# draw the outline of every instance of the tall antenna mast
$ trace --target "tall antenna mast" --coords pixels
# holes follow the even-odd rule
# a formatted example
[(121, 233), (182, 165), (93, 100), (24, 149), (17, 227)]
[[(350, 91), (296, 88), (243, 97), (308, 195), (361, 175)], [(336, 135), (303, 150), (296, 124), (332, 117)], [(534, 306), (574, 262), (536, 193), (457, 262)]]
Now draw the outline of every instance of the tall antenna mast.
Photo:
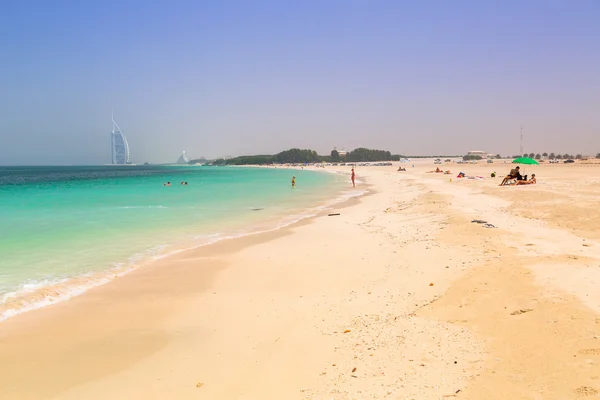
[(524, 155), (523, 154), (523, 128), (521, 123), (520, 132), (520, 156)]

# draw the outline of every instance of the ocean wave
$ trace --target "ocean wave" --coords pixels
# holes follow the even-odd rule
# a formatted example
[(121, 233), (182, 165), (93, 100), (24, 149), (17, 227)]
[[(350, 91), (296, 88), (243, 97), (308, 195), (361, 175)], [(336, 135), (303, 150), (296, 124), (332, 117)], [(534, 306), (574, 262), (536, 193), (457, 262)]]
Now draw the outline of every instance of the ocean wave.
[(125, 206), (117, 207), (120, 209), (166, 209), (170, 207), (159, 205), (157, 206)]

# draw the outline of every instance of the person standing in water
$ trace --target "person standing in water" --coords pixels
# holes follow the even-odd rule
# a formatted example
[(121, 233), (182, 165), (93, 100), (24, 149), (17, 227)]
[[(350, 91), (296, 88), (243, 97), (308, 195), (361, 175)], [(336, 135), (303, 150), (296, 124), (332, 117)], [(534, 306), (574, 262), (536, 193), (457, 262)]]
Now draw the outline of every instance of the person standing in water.
[(351, 179), (353, 187), (355, 187), (355, 173), (354, 168), (352, 168), (351, 173)]
[(294, 175), (291, 182), (292, 187), (295, 187), (296, 185), (296, 179)]

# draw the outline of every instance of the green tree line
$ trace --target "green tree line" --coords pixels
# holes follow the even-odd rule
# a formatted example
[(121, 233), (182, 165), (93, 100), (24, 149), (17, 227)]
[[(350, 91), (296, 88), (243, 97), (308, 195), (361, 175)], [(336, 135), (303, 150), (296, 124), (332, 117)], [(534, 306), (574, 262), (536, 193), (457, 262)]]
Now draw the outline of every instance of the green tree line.
[(400, 161), (401, 155), (393, 155), (388, 151), (363, 148), (358, 148), (342, 156), (337, 150), (333, 150), (330, 155), (323, 156), (318, 155), (316, 151), (308, 149), (303, 149), (293, 148), (274, 155), (262, 155), (242, 156), (226, 159), (218, 159), (212, 162), (213, 165), (268, 165), (276, 163), (285, 164), (285, 163), (296, 164), (326, 162), (359, 162), (382, 161)]

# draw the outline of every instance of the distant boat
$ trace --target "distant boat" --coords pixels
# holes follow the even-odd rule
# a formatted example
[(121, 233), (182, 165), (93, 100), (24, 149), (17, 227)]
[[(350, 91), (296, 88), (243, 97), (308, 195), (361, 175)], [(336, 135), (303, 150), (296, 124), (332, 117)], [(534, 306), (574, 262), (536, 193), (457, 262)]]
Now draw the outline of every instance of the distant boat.
[(113, 126), (111, 134), (112, 156), (112, 165), (136, 165), (131, 163), (130, 156), (130, 150), (128, 142), (125, 136), (118, 125), (115, 121), (113, 116), (112, 120)]

